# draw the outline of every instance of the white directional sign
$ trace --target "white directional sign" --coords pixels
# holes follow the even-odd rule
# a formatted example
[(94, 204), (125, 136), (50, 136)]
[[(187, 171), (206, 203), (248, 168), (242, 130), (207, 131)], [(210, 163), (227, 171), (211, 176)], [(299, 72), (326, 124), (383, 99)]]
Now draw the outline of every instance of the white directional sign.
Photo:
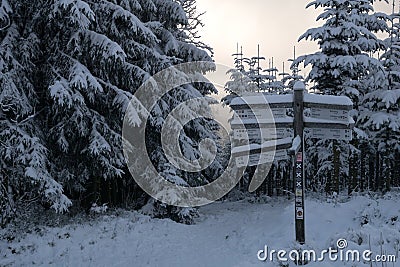
[(285, 108), (271, 108), (272, 113), (275, 119), (276, 118), (283, 118), (287, 116), (286, 113), (287, 113), (287, 109)]
[(241, 119), (243, 120), (234, 119), (230, 122), (232, 130), (233, 129), (252, 129), (257, 128), (255, 129), (264, 128), (293, 128), (293, 118), (291, 117), (286, 117), (284, 118), (276, 118), (275, 120), (271, 119), (263, 120), (265, 119)]
[[(254, 166), (267, 163), (269, 162), (273, 162), (274, 158), (274, 153), (272, 152), (264, 152), (266, 153), (259, 154), (255, 154), (247, 156), (242, 156), (236, 157), (236, 165), (237, 167)], [(248, 157), (248, 162), (246, 165), (247, 159)]]
[(304, 105), (306, 108), (310, 108), (310, 111), (305, 113), (310, 117), (316, 119), (324, 120), (328, 120), (332, 123), (341, 122), (345, 122), (349, 121), (349, 112), (352, 108), (352, 103), (351, 99), (345, 96), (315, 95), (317, 94), (304, 94)]
[(239, 167), (260, 165), (261, 164), (272, 162), (275, 160), (283, 160), (288, 159), (287, 149), (291, 147), (293, 138), (285, 138), (266, 142), (261, 145), (253, 144), (233, 148), (232, 154), (235, 158), (237, 167)]
[(336, 121), (348, 121), (349, 117), (349, 111), (347, 110), (332, 109), (316, 108), (311, 108), (310, 112), (310, 116), (314, 118), (321, 119)]
[(291, 108), (293, 105), (293, 94), (283, 95), (270, 95), (263, 93), (253, 93), (244, 96), (233, 99), (230, 104), (230, 107), (235, 110), (248, 109), (251, 107), (251, 109), (255, 109), (259, 108), (265, 110), (267, 105), (272, 109), (275, 108)]
[(308, 93), (304, 94), (304, 107), (309, 108), (333, 109), (342, 110), (346, 110), (348, 111), (352, 109), (353, 104), (350, 98), (343, 96), (322, 95), (312, 94), (306, 94)]
[(307, 128), (309, 129), (305, 129), (305, 134), (311, 138), (326, 139), (346, 140), (348, 141), (352, 140), (352, 130), (350, 129), (343, 129), (323, 128)]
[(263, 142), (266, 141), (276, 139), (283, 139), (289, 137), (293, 137), (293, 129), (287, 128), (275, 128), (277, 129), (269, 128), (262, 128), (258, 129), (234, 129), (233, 132), (233, 138), (237, 140), (247, 140), (245, 139), (254, 140), (259, 140)]
[(270, 108), (271, 113), (270, 111), (269, 113), (264, 107), (263, 109), (257, 108), (249, 109), (251, 108), (247, 108), (245, 109), (235, 110), (234, 118), (236, 119), (240, 118), (241, 119), (271, 119), (271, 116), (275, 118), (282, 118), (286, 117), (286, 108)]
[(309, 137), (314, 138), (325, 139), (348, 140), (348, 141), (352, 140), (352, 129), (355, 123), (351, 117), (347, 117), (347, 121), (331, 120), (327, 120), (304, 117), (304, 123), (305, 131)]
[[(245, 156), (240, 156), (236, 157), (236, 167), (253, 166), (268, 163), (275, 161), (287, 160), (289, 157), (287, 153), (287, 150), (278, 150), (274, 152), (270, 151), (271, 152), (265, 152), (260, 154), (256, 154)], [(248, 162), (246, 165), (247, 159), (248, 157)]]

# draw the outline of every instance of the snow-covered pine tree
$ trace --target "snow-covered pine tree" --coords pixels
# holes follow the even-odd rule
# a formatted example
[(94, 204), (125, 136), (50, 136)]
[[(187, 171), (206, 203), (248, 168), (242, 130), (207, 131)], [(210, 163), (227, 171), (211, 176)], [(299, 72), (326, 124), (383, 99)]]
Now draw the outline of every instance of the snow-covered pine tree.
[[(248, 92), (255, 92), (258, 90), (257, 86), (253, 83), (252, 79), (245, 75), (244, 74), (244, 73), (239, 70), (235, 69), (232, 69), (228, 71), (230, 75), (231, 80), (226, 83), (225, 88), (226, 86), (226, 91), (234, 96), (235, 98), (238, 94), (242, 94)], [(227, 100), (231, 98), (230, 97), (227, 97), (223, 100)], [(229, 101), (225, 103), (229, 104)]]
[(270, 68), (264, 70), (262, 71), (267, 74), (260, 75), (263, 82), (261, 85), (261, 90), (270, 94), (281, 94), (286, 93), (286, 86), (285, 86), (283, 81), (278, 80), (277, 77), (278, 69), (272, 65)]
[(206, 50), (213, 57), (214, 53), (210, 46), (203, 42), (199, 33), (199, 29), (204, 26), (203, 22), (202, 22), (201, 18), (206, 12), (199, 12), (197, 8), (197, 0), (178, 0), (186, 14), (187, 20), (186, 24), (180, 25), (180, 28), (184, 31), (183, 38), (186, 42), (190, 43), (203, 50)]
[[(216, 134), (219, 127), (216, 123), (208, 119), (195, 119), (186, 125), (182, 125), (184, 130), (180, 134), (180, 145), (184, 156), (188, 159), (196, 159), (200, 157), (199, 142), (204, 139), (208, 138), (216, 141), (217, 145), (217, 157), (209, 168), (201, 172), (190, 173), (179, 170), (167, 162), (162, 150), (159, 138), (160, 128), (166, 117), (172, 110), (181, 103), (197, 98), (196, 104), (180, 109), (180, 116), (194, 117), (198, 114), (203, 114), (207, 113), (211, 116), (208, 99), (200, 98), (216, 90), (211, 84), (202, 84), (196, 83), (177, 88), (170, 92), (167, 96), (163, 97), (153, 111), (153, 116), (158, 119), (151, 121), (150, 130), (156, 133), (156, 138), (149, 141), (148, 149), (151, 151), (152, 157), (159, 169), (167, 180), (185, 186), (198, 186), (206, 184), (212, 181), (220, 175), (224, 168), (221, 156), (222, 147), (217, 144), (219, 138)], [(199, 19), (194, 13), (190, 12), (187, 17), (184, 13), (185, 10), (192, 10), (195, 6), (195, 1), (183, 1), (183, 6), (178, 9), (173, 11), (173, 14), (182, 14), (174, 20), (173, 27), (162, 30), (165, 32), (167, 29), (171, 34), (164, 35), (162, 45), (167, 44), (165, 48), (167, 54), (177, 59), (177, 63), (181, 63), (195, 61), (211, 61), (211, 57), (206, 52), (212, 50), (207, 46), (199, 45), (207, 50), (198, 49), (195, 45), (199, 44), (195, 33), (191, 32), (194, 28), (189, 25), (197, 24)], [(169, 207), (164, 204), (156, 203), (155, 208), (157, 213), (161, 216), (165, 213), (173, 214), (171, 216), (177, 216), (179, 220), (186, 222), (190, 222), (190, 217), (194, 214), (192, 209), (180, 209), (173, 207)], [(174, 46), (174, 50), (169, 51), (168, 45)], [(206, 66), (203, 72), (208, 71), (210, 66)], [(176, 135), (176, 133), (171, 133), (171, 135)], [(174, 4), (172, 0), (170, 5)]]
[(40, 58), (40, 40), (33, 30), (33, 19), (40, 14), (32, 1), (12, 1), (2, 0), (0, 7), (0, 122), (0, 218), (2, 225), (27, 203), (39, 200), (48, 204), (57, 211), (61, 212), (66, 211), (71, 204), (70, 200), (64, 195), (62, 185), (55, 180), (50, 171), (49, 152), (44, 141), (45, 131), (44, 124), (39, 118), (45, 111), (41, 104), (40, 94), (35, 87), (37, 69), (34, 62)]
[(291, 64), (290, 69), (291, 73), (287, 73), (284, 71), (285, 69), (285, 65), (283, 65), (283, 73), (278, 74), (282, 76), (281, 81), (285, 89), (285, 92), (288, 93), (288, 92), (292, 93), (294, 84), (298, 81), (300, 80), (304, 80), (304, 78), (300, 73), (299, 64), (293, 64), (296, 59), (296, 47), (294, 47), (294, 57), (295, 58), (287, 60), (292, 63)]
[(372, 145), (376, 153), (376, 157), (380, 160), (375, 163), (380, 165), (380, 173), (377, 173), (376, 185), (377, 189), (388, 191), (392, 185), (398, 186), (398, 181), (394, 174), (396, 154), (400, 151), (400, 50), (400, 25), (399, 21), (400, 15), (394, 12), (390, 17), (391, 30), (390, 37), (385, 40), (387, 51), (382, 55), (381, 60), (387, 73), (377, 72), (370, 78), (379, 81), (373, 91), (366, 94), (364, 98), (360, 120), (362, 126), (374, 140)]
[[(71, 203), (63, 194), (63, 187), (70, 198), (88, 207), (94, 203), (120, 204), (130, 200), (147, 199), (129, 174), (122, 151), (121, 131), (124, 113), (133, 95), (142, 83), (156, 73), (175, 64), (194, 61), (212, 61), (206, 50), (197, 47), (194, 41), (194, 25), (189, 26), (189, 21), (196, 22), (199, 18), (193, 15), (195, 1), (151, 0), (132, 0), (91, 2), (82, 0), (28, 1), (3, 0), (0, 7), (1, 105), (0, 117), (1, 155), (1, 209), (10, 213), (15, 207), (14, 202), (16, 198), (41, 196), (58, 211), (64, 211)], [(215, 89), (209, 84), (189, 84), (176, 89), (162, 99), (154, 110), (150, 124), (156, 134), (160, 133), (159, 123), (163, 122), (165, 115), (182, 101), (206, 95)], [(218, 126), (211, 120), (196, 120), (184, 126), (186, 131), (180, 134), (187, 158), (198, 153), (199, 138), (215, 137)], [(153, 158), (156, 168), (167, 175), (167, 179), (178, 177), (188, 185), (204, 184), (223, 170), (218, 158), (208, 170), (197, 174), (184, 174), (165, 165), (165, 157), (162, 153)], [(194, 211), (172, 208), (166, 215), (181, 220), (189, 220)], [(132, 111), (130, 123), (133, 127), (143, 124), (146, 112), (139, 109)], [(153, 136), (149, 136), (148, 144), (153, 145), (153, 157), (160, 148)], [(208, 109), (209, 100), (203, 100), (197, 108)], [(195, 107), (186, 111), (190, 115), (197, 112)], [(210, 70), (209, 64), (202, 72)], [(142, 206), (142, 201), (133, 205)]]
[[(52, 168), (54, 175), (60, 178), (71, 196), (75, 199), (80, 199), (85, 206), (90, 207), (91, 204), (112, 203), (122, 194), (119, 181), (126, 171), (121, 145), (121, 119), (133, 93), (133, 89), (139, 87), (141, 82), (150, 74), (139, 65), (146, 62), (145, 54), (149, 53), (150, 58), (151, 45), (157, 42), (156, 36), (130, 11), (141, 8), (138, 3), (123, 1), (122, 6), (112, 2), (103, 1), (96, 4), (78, 0), (79, 1), (57, 1), (46, 6), (46, 13), (49, 19), (43, 23), (47, 31), (42, 33), (44, 51), (43, 56), (47, 58), (42, 67), (46, 72), (43, 88), (48, 88), (45, 93), (49, 107), (49, 111), (45, 119), (49, 128), (48, 141), (52, 157)], [(136, 114), (135, 123), (140, 124), (140, 115)], [(136, 58), (140, 63), (131, 64)]]
[[(64, 180), (70, 192), (82, 192), (84, 197), (90, 202), (113, 202), (112, 196), (118, 191), (124, 191), (119, 180), (129, 184), (131, 179), (127, 173), (121, 147), (121, 124), (124, 112), (133, 94), (146, 79), (158, 72), (175, 64), (194, 61), (212, 61), (207, 52), (196, 47), (188, 33), (192, 30), (187, 27), (189, 20), (180, 2), (155, 0), (149, 1), (104, 1), (97, 3), (82, 1), (56, 1), (49, 9), (52, 20), (48, 22), (49, 31), (46, 36), (46, 55), (49, 59), (47, 66), (52, 76), (48, 94), (52, 105), (53, 114), (48, 117), (51, 125), (50, 137), (54, 150), (54, 168)], [(168, 163), (163, 153), (159, 139), (163, 122), (171, 110), (184, 101), (210, 93), (214, 88), (209, 85), (196, 84), (183, 86), (174, 90), (162, 98), (152, 112), (153, 117), (150, 121), (152, 136), (148, 140), (151, 156), (158, 171), (164, 174), (166, 179), (174, 182), (178, 180), (188, 185), (205, 184), (209, 178), (203, 174), (184, 174)], [(188, 158), (200, 154), (197, 147), (198, 139), (206, 137), (214, 137), (216, 125), (212, 122), (197, 120), (185, 126), (189, 133), (181, 133), (181, 144)], [(158, 205), (160, 216), (174, 216), (181, 221), (189, 218), (178, 217), (186, 213), (177, 208)], [(142, 115), (139, 110), (133, 117), (132, 126), (142, 125)], [(198, 107), (207, 109), (209, 103), (204, 100)], [(196, 114), (196, 109), (186, 111), (189, 115)], [(216, 161), (214, 167), (218, 173), (220, 166)], [(163, 214), (163, 207), (167, 212)]]
[[(388, 28), (386, 23), (387, 15), (374, 12), (373, 5), (374, 0), (317, 0), (312, 2), (306, 7), (324, 8), (323, 12), (318, 16), (317, 20), (325, 20), (321, 27), (310, 29), (298, 39), (307, 39), (318, 42), (321, 51), (312, 54), (301, 56), (295, 60), (294, 64), (303, 63), (312, 67), (307, 79), (315, 84), (313, 89), (323, 94), (344, 95), (349, 96), (354, 102), (353, 118), (357, 121), (359, 115), (357, 111), (363, 96), (374, 86), (364, 82), (370, 75), (370, 69), (378, 70), (383, 68), (381, 62), (370, 55), (384, 48), (383, 42), (377, 38), (376, 33), (383, 31), (384, 33)], [(322, 148), (324, 154), (330, 146), (329, 155), (314, 155), (314, 158), (323, 158), (330, 160), (332, 164), (324, 162), (322, 166), (328, 166), (327, 170), (333, 170), (333, 190), (338, 192), (340, 173), (347, 177), (347, 167), (339, 171), (339, 167), (345, 165), (348, 155), (342, 154), (351, 152), (353, 156), (356, 152), (359, 136), (356, 135), (351, 147), (347, 149), (344, 143), (335, 141), (331, 142), (319, 141), (315, 145)], [(341, 161), (337, 162), (338, 157), (342, 157)], [(310, 150), (319, 153), (318, 150)], [(361, 132), (356, 129), (356, 133)]]
[(237, 54), (234, 54), (235, 68), (228, 71), (231, 80), (226, 83), (226, 90), (229, 95), (222, 100), (228, 105), (230, 100), (238, 95), (255, 92), (263, 92), (273, 94), (283, 93), (285, 88), (284, 82), (277, 80), (276, 74), (279, 70), (269, 64), (271, 68), (264, 70), (261, 63), (266, 58), (259, 55), (249, 58), (243, 58), (243, 54), (238, 52)]
[(387, 15), (374, 12), (372, 0), (316, 0), (307, 5), (307, 7), (324, 8), (324, 11), (318, 16), (317, 20), (324, 20), (324, 24), (320, 27), (307, 30), (298, 40), (310, 40), (318, 42), (321, 51), (315, 53), (298, 57), (294, 64), (298, 64), (302, 62), (306, 65), (311, 65), (312, 68), (306, 80), (316, 83), (312, 88), (326, 94), (350, 96), (357, 107), (359, 102), (359, 97), (366, 93), (366, 89), (362, 82), (363, 78), (368, 77), (368, 73), (369, 68), (374, 67), (377, 69), (381, 68), (380, 61), (370, 56), (370, 53), (374, 53), (380, 50), (384, 49), (384, 43), (376, 37), (376, 33), (381, 32), (385, 32), (389, 29), (386, 23)]

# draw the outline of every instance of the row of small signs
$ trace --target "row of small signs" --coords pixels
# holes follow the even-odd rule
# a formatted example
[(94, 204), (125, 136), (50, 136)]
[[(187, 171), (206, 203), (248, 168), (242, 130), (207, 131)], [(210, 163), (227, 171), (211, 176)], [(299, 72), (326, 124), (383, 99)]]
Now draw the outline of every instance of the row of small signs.
[(298, 152), (296, 156), (295, 169), (295, 199), (295, 209), (296, 220), (303, 220), (304, 218), (304, 204), (303, 183), (304, 181), (303, 176), (303, 154), (302, 152)]
[[(231, 124), (233, 132), (233, 138), (237, 140), (254, 140), (260, 143), (271, 140), (287, 138), (288, 137), (293, 137), (294, 133), (293, 128), (283, 128), (282, 125), (277, 124), (277, 128), (270, 127), (261, 124), (260, 127), (254, 126), (257, 124), (245, 124), (245, 127), (243, 127), (239, 124)], [(325, 139), (348, 140), (348, 141), (352, 140), (352, 130), (351, 128), (354, 122), (349, 121), (348, 124), (334, 123), (324, 124), (323, 122), (319, 123), (315, 123), (311, 124), (305, 123), (306, 127), (304, 131), (306, 136), (312, 138)]]
[[(235, 98), (230, 105), (235, 112), (234, 118), (231, 122), (231, 126), (234, 138), (239, 140), (252, 139), (258, 139), (263, 142), (269, 140), (279, 139), (293, 136), (293, 118), (286, 115), (288, 109), (292, 107), (293, 103), (293, 95), (266, 95), (263, 93), (258, 93), (260, 94), (246, 97)], [(352, 108), (352, 102), (348, 97), (340, 96), (326, 96), (322, 95), (304, 94), (304, 107), (308, 109), (304, 117), (304, 121), (305, 133), (310, 135), (311, 138), (350, 140), (352, 137), (351, 132), (354, 122), (348, 113)]]
[[(235, 112), (231, 125), (234, 139), (244, 141), (248, 140), (249, 144), (259, 144), (259, 147), (252, 147), (247, 146), (239, 147), (235, 151), (241, 150), (250, 152), (248, 166), (257, 165), (257, 162), (262, 163), (278, 160), (286, 159), (284, 155), (286, 148), (282, 147), (282, 141), (288, 146), (291, 142), (287, 141), (294, 138), (294, 124), (293, 117), (288, 116), (293, 108), (293, 95), (268, 95), (264, 93), (259, 93), (233, 99), (230, 106)], [(306, 93), (304, 96), (304, 135), (311, 138), (345, 140), (351, 140), (354, 122), (350, 115), (350, 111), (352, 108), (352, 102), (348, 97), (342, 96), (330, 96), (311, 94)], [(261, 153), (262, 148), (273, 147), (271, 141), (276, 140), (276, 144), (277, 148), (274, 156), (270, 153), (266, 152)], [(245, 164), (242, 158), (234, 152), (234, 156), (238, 156), (237, 163), (241, 165)]]

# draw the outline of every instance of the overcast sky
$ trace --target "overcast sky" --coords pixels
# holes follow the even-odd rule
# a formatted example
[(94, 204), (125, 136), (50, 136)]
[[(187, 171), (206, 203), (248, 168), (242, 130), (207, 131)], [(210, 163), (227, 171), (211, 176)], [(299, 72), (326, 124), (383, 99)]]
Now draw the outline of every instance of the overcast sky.
[[(282, 62), (286, 61), (286, 71), (289, 66), (286, 59), (293, 58), (293, 47), (297, 46), (297, 55), (306, 53), (316, 51), (318, 47), (314, 42), (303, 41), (298, 44), (298, 38), (308, 29), (312, 27), (318, 27), (322, 22), (316, 22), (317, 15), (321, 13), (321, 9), (316, 10), (312, 7), (305, 9), (306, 5), (312, 0), (197, 0), (198, 4), (198, 10), (207, 12), (202, 19), (206, 26), (201, 30), (202, 40), (211, 45), (214, 49), (216, 62), (222, 64), (233, 66), (233, 61), (232, 54), (236, 52), (237, 43), (243, 47), (244, 53), (248, 58), (257, 55), (257, 44), (261, 45), (261, 55), (267, 58), (264, 64), (264, 68), (268, 66), (268, 58), (274, 57), (275, 66), (282, 71)], [(382, 4), (376, 8), (382, 10)]]
[[(282, 63), (285, 62), (285, 72), (289, 70), (290, 63), (286, 62), (289, 58), (293, 58), (293, 47), (296, 46), (297, 56), (317, 51), (318, 47), (316, 43), (304, 41), (298, 42), (298, 38), (309, 28), (318, 27), (323, 22), (316, 22), (316, 18), (323, 11), (320, 9), (316, 10), (312, 7), (307, 9), (305, 8), (312, 0), (197, 0), (199, 12), (206, 12), (201, 19), (205, 25), (201, 30), (202, 40), (211, 46), (215, 53), (215, 63), (233, 67), (233, 59), (232, 54), (236, 53), (237, 42), (241, 46), (246, 57), (257, 56), (257, 45), (260, 44), (261, 55), (268, 59), (262, 64), (263, 68), (269, 68), (268, 58), (274, 57), (275, 66), (282, 72)], [(226, 74), (228, 68), (217, 65), (217, 71), (206, 76), (214, 83), (220, 94), (213, 96), (220, 99), (224, 94), (223, 87), (217, 85), (224, 85), (229, 78)], [(228, 121), (230, 108), (217, 105), (213, 107), (216, 118), (220, 123), (229, 129)], [(377, 10), (392, 10), (387, 4), (380, 4)], [(303, 69), (301, 74), (305, 74)]]

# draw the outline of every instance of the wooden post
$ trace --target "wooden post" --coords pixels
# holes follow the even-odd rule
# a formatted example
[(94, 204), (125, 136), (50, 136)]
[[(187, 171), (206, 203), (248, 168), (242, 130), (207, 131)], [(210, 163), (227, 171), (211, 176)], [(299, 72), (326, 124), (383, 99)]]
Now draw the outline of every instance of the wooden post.
[(301, 142), (299, 152), (295, 155), (294, 162), (294, 168), (293, 175), (294, 173), (295, 203), (295, 223), (296, 241), (301, 244), (305, 244), (305, 214), (304, 195), (305, 191), (304, 166), (304, 140), (303, 136), (304, 124), (303, 118), (304, 102), (304, 94), (305, 86), (303, 82), (297, 81), (294, 86), (294, 135), (300, 137)]

